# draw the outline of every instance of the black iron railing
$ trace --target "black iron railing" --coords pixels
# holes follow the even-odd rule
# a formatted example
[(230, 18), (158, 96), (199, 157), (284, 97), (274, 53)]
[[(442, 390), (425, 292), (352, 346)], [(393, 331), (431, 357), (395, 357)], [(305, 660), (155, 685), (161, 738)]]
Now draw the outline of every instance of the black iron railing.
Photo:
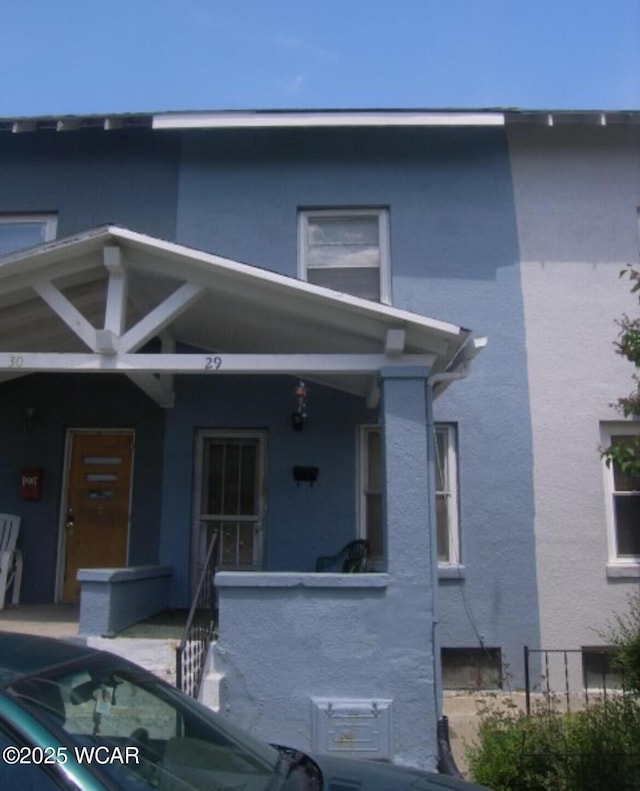
[[(567, 711), (571, 710), (572, 702), (588, 706), (591, 699), (601, 700), (606, 698), (608, 694), (624, 692), (624, 684), (619, 675), (613, 668), (611, 662), (612, 652), (610, 648), (604, 647), (581, 649), (534, 649), (524, 646), (525, 691), (526, 711), (530, 715), (532, 704), (532, 693), (541, 696), (547, 707), (554, 707), (561, 702)], [(534, 671), (539, 680), (533, 680)]]
[(587, 646), (577, 649), (524, 649), (526, 711), (529, 721), (513, 729), (511, 745), (519, 748), (518, 764), (514, 769), (518, 779), (509, 788), (581, 789), (585, 791), (610, 791), (624, 789), (640, 789), (640, 741), (637, 737), (640, 709), (640, 701), (634, 691), (625, 688), (624, 675), (616, 664), (615, 650), (604, 646)]
[(208, 652), (211, 642), (217, 634), (218, 617), (217, 594), (214, 582), (217, 558), (218, 533), (214, 532), (208, 548), (205, 563), (200, 576), (181, 642), (176, 653), (176, 687), (197, 700), (202, 682)]

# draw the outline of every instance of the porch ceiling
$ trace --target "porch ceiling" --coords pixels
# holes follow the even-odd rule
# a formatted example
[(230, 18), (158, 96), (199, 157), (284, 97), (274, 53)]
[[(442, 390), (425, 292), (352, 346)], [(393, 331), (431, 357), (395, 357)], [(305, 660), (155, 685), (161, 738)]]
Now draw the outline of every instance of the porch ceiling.
[[(114, 226), (106, 226), (0, 258), (0, 381), (36, 371), (123, 371), (165, 407), (171, 404), (170, 384), (155, 374), (179, 372), (203, 373), (202, 354), (226, 355), (218, 373), (275, 371), (301, 375), (364, 396), (372, 394), (376, 367), (393, 364), (428, 364), (434, 372), (448, 371), (468, 361), (470, 332), (464, 328), (322, 288), (268, 271)], [(149, 354), (148, 340), (161, 339), (161, 354)], [(200, 355), (185, 354), (189, 346)]]

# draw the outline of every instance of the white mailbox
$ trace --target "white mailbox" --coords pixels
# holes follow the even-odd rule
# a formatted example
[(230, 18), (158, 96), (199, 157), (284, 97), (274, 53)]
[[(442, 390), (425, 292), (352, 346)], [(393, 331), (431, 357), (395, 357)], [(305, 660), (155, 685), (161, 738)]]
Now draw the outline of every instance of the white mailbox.
[(391, 733), (392, 735), (391, 709), (392, 699), (365, 699), (319, 698), (313, 697), (312, 703), (313, 750), (326, 754), (338, 754), (351, 757), (390, 759), (392, 755)]

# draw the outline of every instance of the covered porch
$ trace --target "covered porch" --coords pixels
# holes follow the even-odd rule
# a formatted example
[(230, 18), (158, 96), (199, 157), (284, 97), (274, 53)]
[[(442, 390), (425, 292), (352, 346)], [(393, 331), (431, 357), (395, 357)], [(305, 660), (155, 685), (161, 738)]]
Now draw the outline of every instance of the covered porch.
[[(44, 494), (38, 500), (22, 501), (5, 485), (6, 510), (23, 510), (25, 578), (46, 568), (30, 595), (54, 601), (76, 599), (78, 570), (149, 565), (172, 568), (166, 605), (188, 607), (211, 532), (221, 534), (217, 579), (220, 607), (219, 639), (213, 656), (224, 710), (236, 720), (273, 740), (311, 748), (326, 736), (327, 711), (360, 707), (394, 716), (383, 740), (372, 739), (369, 714), (364, 717), (365, 753), (426, 766), (434, 765), (440, 690), (437, 642), (437, 570), (432, 399), (454, 379), (463, 377), (482, 344), (462, 328), (111, 226), (5, 257), (0, 263), (0, 388), (9, 412), (0, 429), (22, 467), (46, 458)], [(333, 554), (357, 537), (374, 547), (365, 574), (315, 573), (317, 557)], [(363, 476), (362, 435), (368, 426), (380, 433), (379, 479), (375, 486)], [(350, 753), (360, 751), (358, 731), (340, 731), (325, 748)], [(113, 526), (124, 513), (120, 563), (108, 552), (118, 541)], [(85, 535), (99, 548), (87, 554), (76, 537)], [(36, 423), (27, 430), (22, 418), (30, 413)], [(130, 483), (120, 494), (116, 478)], [(119, 497), (125, 508), (111, 507)]]

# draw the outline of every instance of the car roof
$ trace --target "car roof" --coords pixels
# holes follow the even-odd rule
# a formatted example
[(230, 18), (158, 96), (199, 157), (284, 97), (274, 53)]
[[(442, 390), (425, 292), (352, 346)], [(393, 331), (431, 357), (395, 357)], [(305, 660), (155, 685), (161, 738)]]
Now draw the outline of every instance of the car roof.
[(64, 641), (52, 638), (9, 632), (0, 632), (0, 686), (4, 686), (18, 678), (28, 676), (58, 665), (75, 661), (82, 658), (96, 655), (98, 652), (79, 642)]

